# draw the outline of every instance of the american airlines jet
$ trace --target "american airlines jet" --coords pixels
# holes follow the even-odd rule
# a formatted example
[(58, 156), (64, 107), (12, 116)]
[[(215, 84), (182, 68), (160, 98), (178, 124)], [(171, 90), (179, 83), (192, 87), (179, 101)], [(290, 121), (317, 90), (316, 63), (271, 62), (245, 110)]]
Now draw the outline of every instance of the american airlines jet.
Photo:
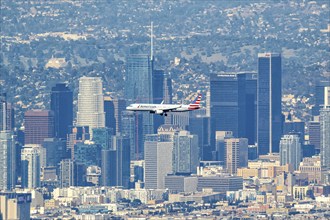
[(160, 104), (141, 104), (137, 103), (129, 105), (126, 109), (126, 110), (135, 111), (148, 111), (151, 113), (156, 114), (163, 115), (167, 116), (167, 112), (183, 112), (195, 110), (200, 109), (201, 94), (199, 94), (197, 98), (190, 104), (189, 105), (177, 104), (163, 104), (163, 102)]

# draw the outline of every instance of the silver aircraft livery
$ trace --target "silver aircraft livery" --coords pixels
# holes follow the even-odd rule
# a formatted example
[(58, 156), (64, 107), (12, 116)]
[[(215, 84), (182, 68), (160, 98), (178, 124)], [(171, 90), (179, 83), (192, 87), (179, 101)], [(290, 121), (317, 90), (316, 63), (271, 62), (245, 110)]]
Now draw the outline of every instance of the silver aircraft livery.
[(126, 110), (135, 111), (148, 111), (151, 113), (156, 114), (163, 115), (167, 116), (167, 112), (183, 112), (195, 110), (200, 109), (201, 94), (199, 94), (197, 98), (190, 104), (189, 105), (177, 104), (163, 104), (163, 102), (160, 104), (144, 104), (136, 103), (129, 105), (126, 109)]

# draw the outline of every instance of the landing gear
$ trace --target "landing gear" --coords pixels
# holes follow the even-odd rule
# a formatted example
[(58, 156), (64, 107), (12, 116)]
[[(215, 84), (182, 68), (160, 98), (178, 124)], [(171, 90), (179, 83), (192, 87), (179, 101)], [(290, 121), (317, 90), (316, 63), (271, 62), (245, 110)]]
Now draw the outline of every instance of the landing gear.
[(167, 116), (166, 112), (165, 115), (166, 116)]

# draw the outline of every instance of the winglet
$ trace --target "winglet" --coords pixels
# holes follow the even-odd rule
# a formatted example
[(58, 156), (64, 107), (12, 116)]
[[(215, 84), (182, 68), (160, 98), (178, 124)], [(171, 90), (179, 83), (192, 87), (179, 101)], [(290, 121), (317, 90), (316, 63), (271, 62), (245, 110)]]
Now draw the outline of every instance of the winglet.
[(164, 103), (164, 99), (160, 104), (162, 105)]

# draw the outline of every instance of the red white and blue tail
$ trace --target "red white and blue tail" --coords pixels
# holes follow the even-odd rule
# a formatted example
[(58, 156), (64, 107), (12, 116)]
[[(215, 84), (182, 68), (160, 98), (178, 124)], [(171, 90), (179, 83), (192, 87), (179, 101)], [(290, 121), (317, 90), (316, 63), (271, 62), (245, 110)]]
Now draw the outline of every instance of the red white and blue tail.
[(200, 103), (202, 96), (200, 93), (197, 98), (190, 104), (189, 105), (188, 109), (191, 110), (195, 110), (200, 108)]

